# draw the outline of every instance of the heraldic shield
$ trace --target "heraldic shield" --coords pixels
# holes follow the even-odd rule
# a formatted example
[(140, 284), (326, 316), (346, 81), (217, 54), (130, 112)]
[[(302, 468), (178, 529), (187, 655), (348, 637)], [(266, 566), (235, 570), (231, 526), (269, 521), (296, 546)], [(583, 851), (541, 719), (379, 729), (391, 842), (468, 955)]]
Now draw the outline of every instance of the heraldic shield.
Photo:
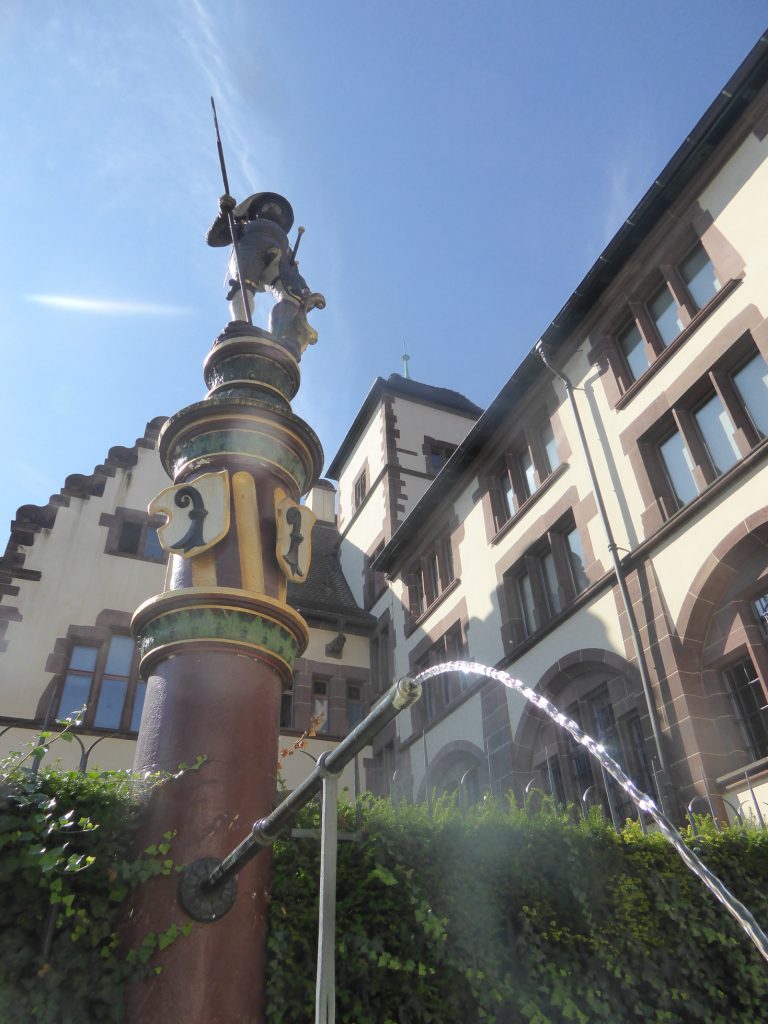
[(228, 532), (230, 519), (229, 486), (228, 472), (224, 470), (201, 475), (188, 484), (172, 486), (161, 491), (148, 506), (149, 515), (164, 515), (168, 521), (158, 528), (158, 537), (163, 548), (169, 552), (189, 558), (204, 552), (223, 539)]
[(279, 565), (289, 580), (295, 583), (302, 583), (306, 581), (311, 560), (311, 533), (317, 517), (310, 509), (297, 503), (278, 490), (276, 494), (276, 513), (277, 539), (276, 554)]

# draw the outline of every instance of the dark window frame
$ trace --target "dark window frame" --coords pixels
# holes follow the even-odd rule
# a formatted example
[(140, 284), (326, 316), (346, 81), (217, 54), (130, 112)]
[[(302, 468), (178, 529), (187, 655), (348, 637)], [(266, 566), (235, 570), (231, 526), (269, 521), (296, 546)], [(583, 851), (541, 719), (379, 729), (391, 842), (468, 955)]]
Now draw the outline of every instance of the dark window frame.
[[(155, 538), (156, 544), (155, 553), (148, 553), (148, 547), (151, 543), (149, 531), (157, 531), (165, 522), (164, 516), (150, 516), (144, 511), (118, 507), (112, 515), (103, 515), (100, 524), (109, 526), (105, 547), (105, 553), (121, 557), (132, 558), (157, 564), (166, 564), (169, 554), (160, 546), (159, 539)], [(135, 544), (125, 545), (126, 532), (135, 530)]]
[[(585, 584), (580, 586), (574, 570), (573, 559), (576, 555), (569, 545), (568, 538), (575, 532), (578, 536), (583, 553), (584, 547), (580, 531), (571, 512), (557, 521), (503, 574), (503, 588), (509, 617), (510, 643), (515, 647), (533, 637), (553, 621), (566, 614), (570, 605), (592, 583), (582, 562)], [(526, 609), (521, 587), (523, 578), (528, 578), (532, 597), (532, 609)], [(551, 554), (555, 580), (546, 572), (546, 560)], [(557, 582), (557, 592), (553, 591), (553, 582)]]
[[(721, 279), (716, 262), (700, 237), (693, 239), (686, 235), (686, 245), (678, 247), (671, 261), (661, 262), (646, 280), (639, 292), (641, 298), (630, 300), (622, 312), (615, 330), (610, 333), (621, 371), (621, 382), (625, 390), (641, 379), (651, 368), (660, 355), (673, 345), (698, 316), (717, 303), (727, 281)], [(717, 281), (717, 288), (702, 306), (698, 305), (684, 279), (680, 269), (698, 250), (704, 253)], [(676, 307), (679, 330), (665, 341), (659, 329), (650, 304), (664, 289)], [(641, 374), (636, 375), (631, 367), (622, 342), (633, 326), (637, 329), (644, 348), (647, 365)]]
[[(755, 760), (768, 757), (768, 699), (766, 689), (751, 651), (742, 651), (739, 657), (722, 667), (722, 673), (734, 711), (735, 718), (743, 737), (745, 748)], [(752, 678), (740, 681), (735, 678), (736, 671), (744, 669), (744, 676)], [(751, 668), (746, 670), (747, 663)]]
[[(749, 407), (734, 383), (734, 377), (754, 360), (765, 359), (753, 344), (748, 346), (737, 345), (702, 376), (638, 441), (650, 482), (663, 518), (667, 519), (699, 497), (709, 486), (744, 459), (765, 438), (755, 424)], [(732, 437), (739, 454), (730, 465), (721, 470), (716, 464), (704, 431), (695, 415), (712, 399), (719, 400), (733, 427)], [(673, 477), (660, 448), (675, 436), (679, 436), (688, 454), (692, 478), (696, 494), (685, 500), (678, 494)]]
[(455, 451), (458, 446), (454, 443), (428, 437), (426, 436), (422, 450), (425, 456), (426, 471), (429, 476), (433, 477), (437, 476), (445, 464)]
[[(135, 736), (139, 731), (131, 728), (137, 696), (141, 692), (142, 708), (146, 692), (146, 681), (139, 677), (140, 652), (136, 646), (133, 652), (128, 675), (106, 673), (107, 661), (112, 640), (118, 636), (133, 639), (127, 630), (113, 629), (103, 639), (71, 637), (68, 641), (65, 664), (57, 688), (55, 717), (59, 719), (71, 713), (70, 709), (62, 707), (68, 676), (90, 677), (89, 692), (86, 702), (87, 708), (82, 720), (81, 728), (87, 731), (105, 734), (113, 733)], [(102, 726), (94, 724), (105, 679), (109, 680), (115, 678), (126, 679), (126, 689), (117, 726)], [(72, 658), (77, 648), (87, 648), (97, 651), (93, 670), (82, 670), (72, 667)]]
[(410, 563), (405, 575), (408, 597), (408, 613), (411, 621), (415, 621), (428, 612), (457, 579), (455, 555), (451, 534), (443, 534), (414, 561)]
[[(546, 416), (525, 429), (522, 436), (512, 443), (494, 465), (490, 473), (491, 506), (495, 528), (497, 532), (520, 511), (523, 505), (536, 495), (548, 478), (557, 471), (562, 462), (558, 450), (557, 437), (552, 416)], [(553, 466), (545, 438), (547, 430), (551, 432), (557, 461)], [(526, 457), (530, 460), (534, 487), (528, 480), (522, 461)], [(509, 495), (513, 499), (514, 507), (510, 507)]]
[(368, 493), (368, 472), (367, 466), (363, 468), (355, 479), (353, 486), (353, 510), (356, 511), (361, 507)]
[[(450, 672), (428, 680), (423, 687), (423, 696), (416, 706), (421, 728), (438, 718), (461, 697), (466, 690), (471, 680), (459, 672)], [(455, 622), (436, 639), (419, 657), (411, 667), (411, 674), (415, 675), (429, 667), (447, 662), (468, 659), (468, 650), (465, 632), (461, 620)]]

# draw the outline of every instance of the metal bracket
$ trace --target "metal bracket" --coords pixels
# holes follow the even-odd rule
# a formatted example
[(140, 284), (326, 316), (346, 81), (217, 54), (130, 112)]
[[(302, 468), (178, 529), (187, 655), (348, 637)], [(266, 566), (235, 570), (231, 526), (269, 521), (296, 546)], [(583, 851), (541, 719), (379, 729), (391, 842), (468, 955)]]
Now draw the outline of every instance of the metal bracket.
[(198, 922), (209, 923), (221, 918), (231, 909), (237, 894), (237, 884), (235, 876), (213, 888), (205, 885), (211, 874), (222, 862), (213, 856), (193, 861), (182, 873), (178, 885), (178, 896), (179, 902), (187, 915)]

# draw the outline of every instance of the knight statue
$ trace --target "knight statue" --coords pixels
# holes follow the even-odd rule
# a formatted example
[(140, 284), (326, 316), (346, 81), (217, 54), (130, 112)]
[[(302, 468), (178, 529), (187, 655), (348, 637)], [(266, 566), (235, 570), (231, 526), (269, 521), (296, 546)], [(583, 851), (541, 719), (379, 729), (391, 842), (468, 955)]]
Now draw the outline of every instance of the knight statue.
[[(295, 219), (290, 203), (283, 196), (270, 192), (259, 192), (239, 203), (227, 193), (219, 199), (219, 214), (207, 233), (206, 240), (209, 246), (219, 247), (233, 244), (231, 222), (235, 225), (241, 285), (234, 251), (229, 262), (229, 291), (227, 295), (233, 320), (250, 320), (244, 303), (243, 288), (251, 310), (255, 292), (271, 291), (277, 301), (270, 314), (269, 329), (276, 337), (298, 344), (301, 352), (317, 341), (317, 331), (308, 323), (307, 314), (311, 309), (325, 307), (325, 298), (319, 293), (311, 292), (299, 270), (296, 255), (298, 243), (291, 250), (288, 235)], [(299, 239), (303, 230), (299, 227)]]

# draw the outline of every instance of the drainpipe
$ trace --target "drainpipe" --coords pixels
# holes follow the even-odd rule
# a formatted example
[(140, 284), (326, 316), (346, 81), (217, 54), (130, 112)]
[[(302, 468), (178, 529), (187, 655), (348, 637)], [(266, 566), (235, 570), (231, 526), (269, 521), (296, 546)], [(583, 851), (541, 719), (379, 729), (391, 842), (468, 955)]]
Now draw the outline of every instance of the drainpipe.
[(588, 445), (572, 384), (566, 376), (550, 364), (540, 339), (534, 348), (546, 367), (561, 381), (565, 388), (577, 428), (580, 442), (607, 542), (628, 622), (636, 655), (646, 705), (652, 727), (653, 737), (661, 774), (660, 799), (664, 812), (670, 817), (669, 798), (669, 769), (664, 751), (659, 720), (654, 698), (647, 661), (641, 642), (637, 620), (627, 587), (625, 571), (619, 555)]

